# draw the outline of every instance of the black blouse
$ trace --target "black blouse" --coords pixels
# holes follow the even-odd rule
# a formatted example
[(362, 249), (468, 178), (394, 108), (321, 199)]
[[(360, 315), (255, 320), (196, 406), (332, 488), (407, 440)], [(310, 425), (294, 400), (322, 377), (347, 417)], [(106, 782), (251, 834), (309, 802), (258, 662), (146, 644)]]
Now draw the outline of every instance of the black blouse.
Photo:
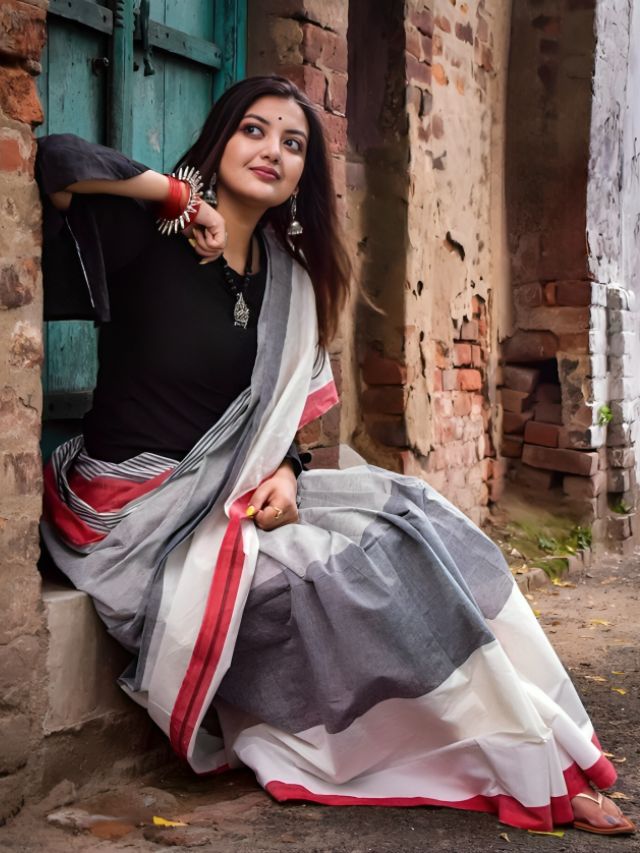
[[(83, 316), (102, 313), (99, 334), (99, 369), (92, 410), (84, 418), (83, 430), (87, 451), (92, 457), (117, 463), (147, 450), (180, 460), (250, 382), (257, 352), (257, 324), (266, 284), (266, 253), (261, 242), (260, 270), (252, 276), (245, 297), (251, 313), (246, 330), (233, 324), (234, 297), (225, 281), (219, 261), (201, 265), (199, 257), (183, 236), (165, 237), (158, 232), (151, 207), (131, 199), (105, 195), (74, 195), (66, 217), (62, 217), (50, 206), (46, 209), (44, 267), (45, 295), (49, 281), (57, 282), (57, 300), (49, 296), (49, 316)], [(57, 190), (77, 180), (100, 176), (100, 165), (91, 167), (90, 158), (122, 154), (64, 135), (64, 152), (55, 149), (56, 161), (79, 146), (82, 150), (83, 177), (67, 174)], [(287, 455), (297, 475), (302, 467), (294, 444)], [(87, 262), (100, 273), (86, 284)], [(78, 241), (77, 222), (90, 223)], [(49, 165), (41, 143), (40, 170)], [(134, 175), (145, 169), (133, 163)], [(78, 269), (78, 250), (85, 268)], [(60, 282), (66, 282), (67, 292), (62, 291)], [(40, 184), (46, 192), (47, 181)]]

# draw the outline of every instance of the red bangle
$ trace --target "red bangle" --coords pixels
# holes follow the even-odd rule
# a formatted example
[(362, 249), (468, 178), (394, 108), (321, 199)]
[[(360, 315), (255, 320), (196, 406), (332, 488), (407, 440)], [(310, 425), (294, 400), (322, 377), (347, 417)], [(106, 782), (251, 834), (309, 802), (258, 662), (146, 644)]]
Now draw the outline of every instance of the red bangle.
[[(169, 190), (168, 195), (164, 202), (160, 205), (157, 212), (158, 218), (170, 220), (177, 219), (184, 213), (188, 206), (190, 191), (189, 185), (182, 181), (171, 176), (167, 176), (169, 181)], [(184, 190), (187, 189), (187, 196), (183, 202)]]

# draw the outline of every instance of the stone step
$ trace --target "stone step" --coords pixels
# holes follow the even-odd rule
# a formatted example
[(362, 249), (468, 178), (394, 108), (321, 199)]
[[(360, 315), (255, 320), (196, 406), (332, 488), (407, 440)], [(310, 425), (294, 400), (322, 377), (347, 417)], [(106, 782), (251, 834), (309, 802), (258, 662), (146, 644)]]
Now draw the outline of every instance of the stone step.
[(131, 656), (111, 638), (97, 615), (88, 595), (64, 584), (44, 579), (43, 584), (43, 599), (49, 636), (47, 660), (47, 705), (44, 721), (42, 792), (47, 792), (65, 779), (77, 786), (95, 784), (98, 780), (123, 778), (166, 762), (171, 757), (167, 740), (151, 721), (144, 710), (128, 699), (117, 685), (117, 679), (129, 662)]

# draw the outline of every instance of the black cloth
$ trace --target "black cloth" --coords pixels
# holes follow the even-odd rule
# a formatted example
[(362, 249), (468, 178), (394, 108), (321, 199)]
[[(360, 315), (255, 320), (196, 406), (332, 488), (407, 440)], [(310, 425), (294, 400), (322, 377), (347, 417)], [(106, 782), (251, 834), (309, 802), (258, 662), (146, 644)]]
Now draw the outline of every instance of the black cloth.
[[(223, 275), (220, 261), (204, 265), (183, 236), (165, 237), (158, 232), (150, 205), (117, 196), (74, 194), (66, 218), (52, 207), (60, 222), (53, 217), (44, 229), (44, 241), (49, 263), (44, 272), (45, 294), (53, 281), (65, 281), (66, 292), (58, 285), (52, 298), (61, 300), (56, 317), (78, 317), (76, 307), (89, 292), (95, 301), (104, 283), (109, 321), (100, 324), (98, 352), (99, 368), (92, 409), (84, 418), (83, 430), (87, 452), (95, 458), (118, 463), (147, 450), (179, 460), (219, 418), (233, 400), (250, 384), (257, 351), (257, 324), (266, 284), (266, 256), (262, 241), (260, 270), (252, 276), (244, 297), (251, 311), (247, 330), (233, 325), (234, 298)], [(64, 136), (64, 146), (54, 146), (51, 164), (46, 138), (39, 144), (40, 175), (48, 174), (63, 161), (64, 180), (41, 182), (42, 191), (56, 191), (76, 181), (113, 174), (113, 157), (117, 153), (78, 139), (80, 178), (67, 161), (74, 156), (76, 137)], [(117, 154), (117, 176), (127, 176), (127, 161), (138, 175), (145, 168)], [(303, 467), (294, 443), (287, 456), (297, 476)], [(76, 224), (88, 216), (92, 229), (76, 234)], [(68, 276), (69, 264), (75, 274), (74, 264), (81, 266), (79, 277)], [(100, 269), (98, 281), (92, 278), (90, 270)], [(96, 159), (96, 169), (91, 169), (91, 151)]]

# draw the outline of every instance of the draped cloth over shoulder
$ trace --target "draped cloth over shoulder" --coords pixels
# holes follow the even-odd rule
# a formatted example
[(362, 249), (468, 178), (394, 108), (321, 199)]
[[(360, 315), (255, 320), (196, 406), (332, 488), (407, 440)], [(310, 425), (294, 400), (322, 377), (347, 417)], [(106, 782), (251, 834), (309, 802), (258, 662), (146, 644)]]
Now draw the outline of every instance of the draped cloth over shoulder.
[(57, 451), (46, 476), (46, 518), (42, 530), (53, 558), (79, 588), (88, 591), (111, 634), (136, 655), (136, 664), (121, 683), (168, 735), (175, 750), (200, 774), (241, 763), (253, 768), (261, 784), (278, 800), (303, 799), (332, 804), (441, 805), (492, 812), (509, 825), (545, 830), (572, 818), (570, 799), (590, 781), (605, 787), (615, 780), (615, 771), (601, 750), (581, 701), (512, 577), (497, 547), (457, 509), (422, 481), (365, 465), (341, 471), (309, 471), (299, 477), (300, 522), (262, 533), (244, 513), (254, 490), (279, 464), (299, 427), (328, 410), (338, 400), (327, 357), (318, 359), (314, 292), (304, 272), (269, 235), (267, 288), (258, 328), (258, 353), (251, 386), (181, 462), (170, 466), (148, 454), (118, 466), (102, 466), (85, 457), (73, 442)]

